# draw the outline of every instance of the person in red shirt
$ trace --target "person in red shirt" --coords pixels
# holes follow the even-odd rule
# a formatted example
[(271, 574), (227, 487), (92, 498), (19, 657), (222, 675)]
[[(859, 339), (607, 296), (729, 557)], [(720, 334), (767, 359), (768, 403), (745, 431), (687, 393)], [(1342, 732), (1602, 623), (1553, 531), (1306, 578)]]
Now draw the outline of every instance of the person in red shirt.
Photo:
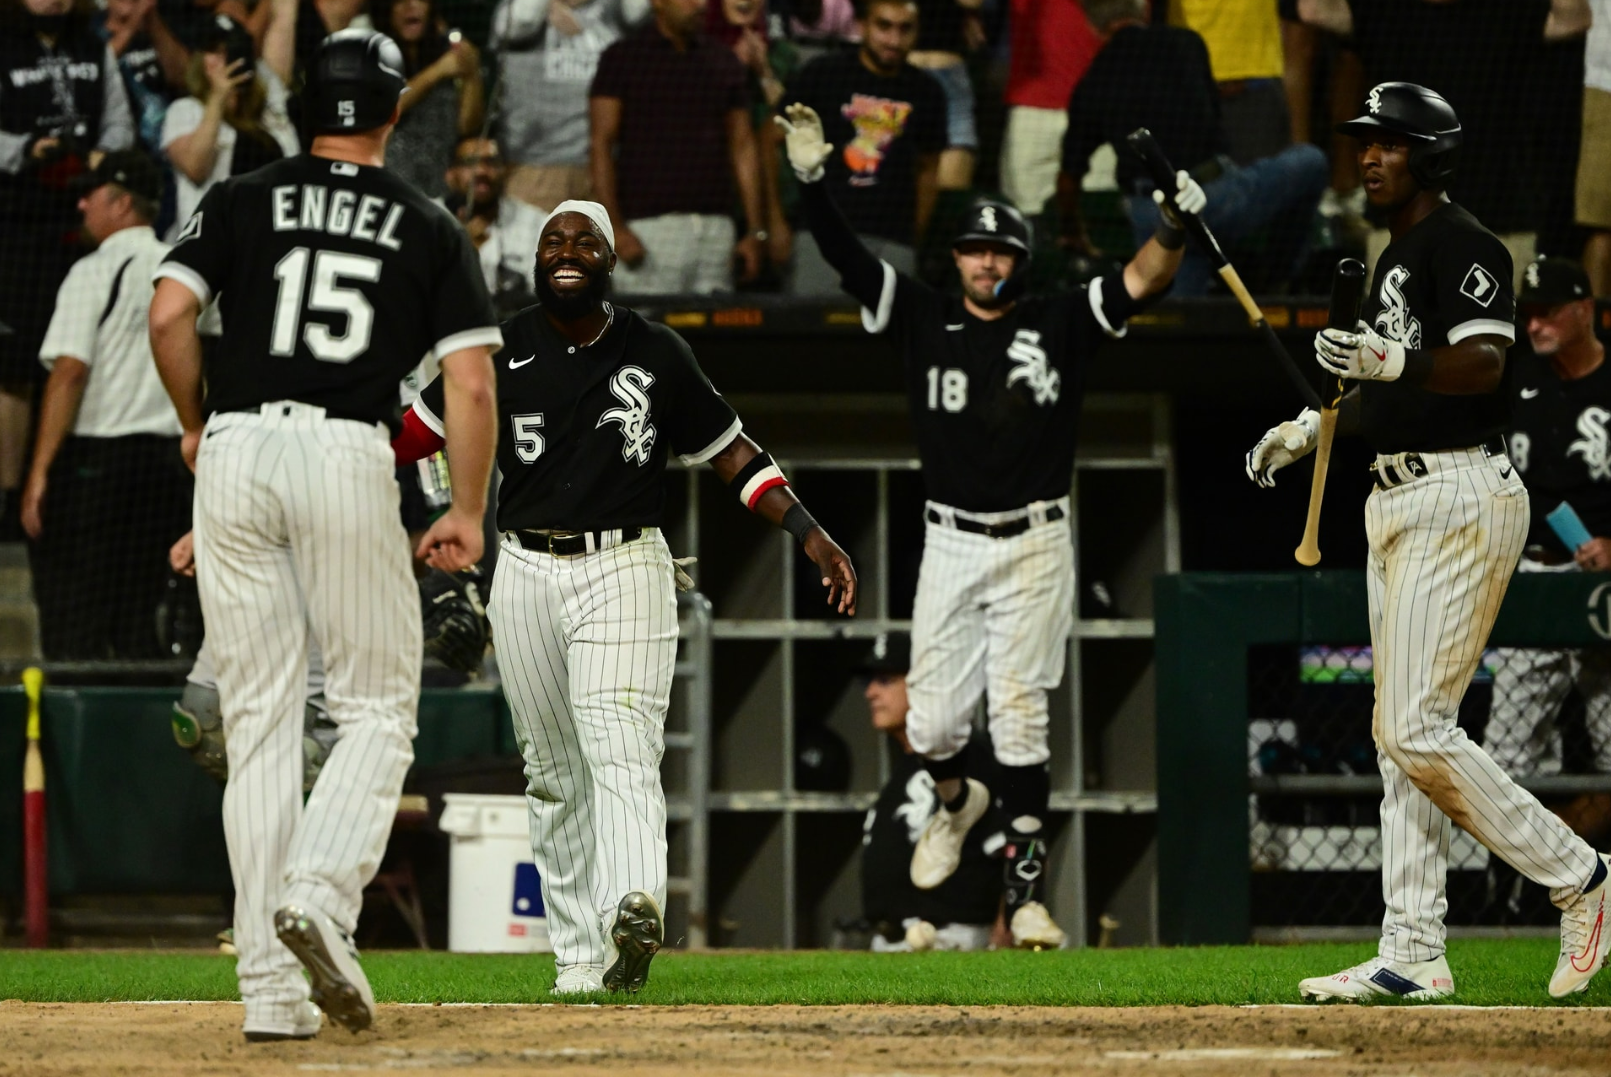
[(1056, 188), (1060, 149), (1067, 124), (1067, 107), (1070, 95), (1101, 45), (1078, 0), (1010, 0), (1010, 67), (1004, 98), (1008, 108), (999, 168), (1003, 194), (1026, 215), (1038, 215)]

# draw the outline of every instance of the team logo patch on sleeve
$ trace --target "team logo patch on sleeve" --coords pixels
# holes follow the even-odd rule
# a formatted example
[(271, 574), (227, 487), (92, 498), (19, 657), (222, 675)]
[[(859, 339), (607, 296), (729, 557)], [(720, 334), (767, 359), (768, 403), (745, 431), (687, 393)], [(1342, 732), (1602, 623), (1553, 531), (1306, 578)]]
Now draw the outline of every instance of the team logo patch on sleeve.
[(192, 239), (199, 238), (202, 232), (203, 212), (198, 209), (185, 224), (174, 240), (175, 246)]
[(1466, 275), (1460, 288), (1461, 293), (1485, 308), (1489, 306), (1500, 290), (1496, 278), (1479, 264), (1474, 263)]

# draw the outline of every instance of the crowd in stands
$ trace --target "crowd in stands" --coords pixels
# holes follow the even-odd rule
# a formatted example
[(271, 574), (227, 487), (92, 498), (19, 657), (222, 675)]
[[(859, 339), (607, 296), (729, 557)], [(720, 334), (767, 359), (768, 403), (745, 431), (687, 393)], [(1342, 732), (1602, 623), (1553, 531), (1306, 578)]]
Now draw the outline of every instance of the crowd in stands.
[[(1611, 0), (853, 0), (612, 0), (100, 0), (0, 0), (0, 326), (0, 540), (20, 538), (27, 488), (53, 489), (48, 472), (79, 456), (62, 445), (99, 436), (103, 409), (76, 404), (56, 417), (56, 447), (39, 467), (43, 386), (72, 358), (92, 400), (106, 360), (67, 351), (51, 320), (71, 300), (69, 271), (101, 236), (82, 211), (84, 183), (108, 155), (152, 163), (156, 197), (123, 188), (155, 241), (173, 241), (210, 185), (306, 148), (299, 108), (306, 61), (325, 34), (354, 25), (383, 29), (401, 45), (409, 85), (387, 166), (442, 202), (469, 230), (502, 310), (531, 301), (531, 254), (544, 210), (570, 197), (596, 198), (612, 213), (620, 261), (614, 287), (626, 295), (768, 291), (803, 298), (839, 298), (838, 280), (798, 221), (794, 181), (772, 116), (797, 100), (817, 110), (836, 149), (826, 166), (836, 201), (868, 246), (894, 267), (952, 282), (945, 238), (977, 193), (1002, 193), (1036, 222), (1035, 279), (1074, 282), (1125, 256), (1157, 223), (1150, 180), (1123, 147), (1123, 135), (1141, 125), (1208, 190), (1210, 222), (1256, 291), (1323, 292), (1339, 250), (1376, 254), (1386, 237), (1367, 217), (1349, 141), (1331, 133), (1335, 119), (1356, 115), (1371, 84), (1392, 79), (1422, 82), (1447, 96), (1463, 120), (1466, 140), (1452, 194), (1511, 245), (1518, 271), (1538, 252), (1582, 258), (1598, 295), (1611, 294)], [(1209, 294), (1219, 287), (1206, 261), (1192, 256), (1173, 289), (1179, 298)], [(63, 526), (47, 502), (27, 533), (41, 543)]]

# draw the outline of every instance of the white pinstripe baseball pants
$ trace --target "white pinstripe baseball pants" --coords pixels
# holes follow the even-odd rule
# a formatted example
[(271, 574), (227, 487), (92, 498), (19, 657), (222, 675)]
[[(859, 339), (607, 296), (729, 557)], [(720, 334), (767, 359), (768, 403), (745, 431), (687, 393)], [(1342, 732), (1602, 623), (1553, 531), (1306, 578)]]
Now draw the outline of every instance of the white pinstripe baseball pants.
[(1587, 882), (1597, 863), (1593, 850), (1509, 776), (1456, 725), (1458, 706), (1475, 672), (1526, 537), (1530, 517), (1526, 491), (1507, 458), (1472, 449), (1423, 454), (1429, 473), (1389, 490), (1375, 490), (1367, 501), (1366, 522), (1370, 550), (1367, 577), (1376, 691), (1373, 731), (1385, 787), (1381, 810), (1385, 911), (1380, 956), (1402, 962), (1422, 962), (1444, 953), (1447, 876), (1451, 819), (1527, 878), (1556, 890), (1576, 890)]
[[(415, 734), (422, 648), (421, 614), (400, 516), (393, 457), (384, 427), (322, 417), (322, 409), (288, 403), (265, 405), (263, 414), (220, 414), (211, 418), (199, 449), (194, 516), (199, 589), (227, 732), (230, 775), (222, 812), (236, 890), (237, 971), (249, 1029), (290, 1028), (308, 989), (297, 961), (274, 935), (271, 914), (283, 903), (315, 905), (349, 933), (356, 925), (363, 888), (373, 876), (387, 843)], [(326, 705), (341, 734), (304, 806), (302, 798), (302, 734), (310, 632), (326, 660)]]
[(504, 540), (488, 606), (499, 666), (525, 765), (533, 856), (540, 878), (557, 965), (602, 964), (606, 959), (603, 922), (627, 891), (645, 890), (664, 908), (667, 884), (666, 806), (659, 770), (677, 650), (678, 628), (673, 568), (668, 547), (657, 529), (646, 529), (641, 539), (591, 554), (565, 558), (526, 550), (511, 538)]
[[(974, 712), (982, 696), (988, 700), (989, 728), (997, 759), (1009, 767), (1042, 764), (1049, 758), (1047, 693), (1061, 682), (1073, 619), (1075, 579), (1067, 497), (1030, 506), (1032, 513), (1060, 505), (1063, 519), (1040, 523), (1011, 538), (994, 538), (928, 522), (913, 616), (911, 670), (908, 677), (908, 737), (914, 750), (929, 759), (951, 759), (968, 744)], [(988, 524), (1022, 513), (965, 514)], [(930, 502), (927, 507), (943, 512), (958, 511)]]

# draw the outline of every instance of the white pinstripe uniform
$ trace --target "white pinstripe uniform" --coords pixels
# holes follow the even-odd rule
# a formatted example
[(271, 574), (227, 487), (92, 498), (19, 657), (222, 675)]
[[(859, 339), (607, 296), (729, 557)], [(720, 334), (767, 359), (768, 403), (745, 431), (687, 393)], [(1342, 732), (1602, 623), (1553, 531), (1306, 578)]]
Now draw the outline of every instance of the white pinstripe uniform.
[[(473, 249), (452, 218), (390, 172), (312, 156), (298, 156), (213, 186), (157, 273), (187, 286), (204, 305), (218, 294), (225, 331), (207, 386), (210, 416), (198, 453), (194, 518), (198, 585), (225, 723), (230, 774), (222, 808), (236, 891), (237, 967), (248, 1033), (306, 1034), (309, 990), (298, 961), (275, 934), (274, 911), (285, 904), (320, 910), (349, 935), (387, 842), (415, 734), (422, 657), (421, 616), (385, 418), (396, 414), (398, 383), (426, 355), (501, 343)], [(310, 636), (325, 660), (325, 704), (341, 733), (304, 805), (301, 797), (303, 720)]]
[[(1458, 706), (1474, 674), (1529, 530), (1527, 490), (1497, 438), (1509, 414), (1504, 395), (1443, 396), (1399, 381), (1361, 383), (1362, 431), (1377, 449), (1404, 447), (1377, 455), (1378, 486), (1366, 504), (1366, 527), (1370, 548), (1367, 575), (1376, 693), (1373, 728), (1384, 785), (1381, 813), (1385, 913), (1379, 957), (1414, 964), (1442, 957), (1445, 949), (1446, 880), (1452, 820), (1563, 904), (1589, 881), (1599, 864), (1593, 850), (1511, 778), (1456, 725)], [(1510, 260), (1502, 245), (1461, 207), (1448, 202), (1396, 239), (1380, 259), (1363, 318), (1383, 336), (1415, 349), (1458, 343), (1478, 334), (1514, 340)]]

